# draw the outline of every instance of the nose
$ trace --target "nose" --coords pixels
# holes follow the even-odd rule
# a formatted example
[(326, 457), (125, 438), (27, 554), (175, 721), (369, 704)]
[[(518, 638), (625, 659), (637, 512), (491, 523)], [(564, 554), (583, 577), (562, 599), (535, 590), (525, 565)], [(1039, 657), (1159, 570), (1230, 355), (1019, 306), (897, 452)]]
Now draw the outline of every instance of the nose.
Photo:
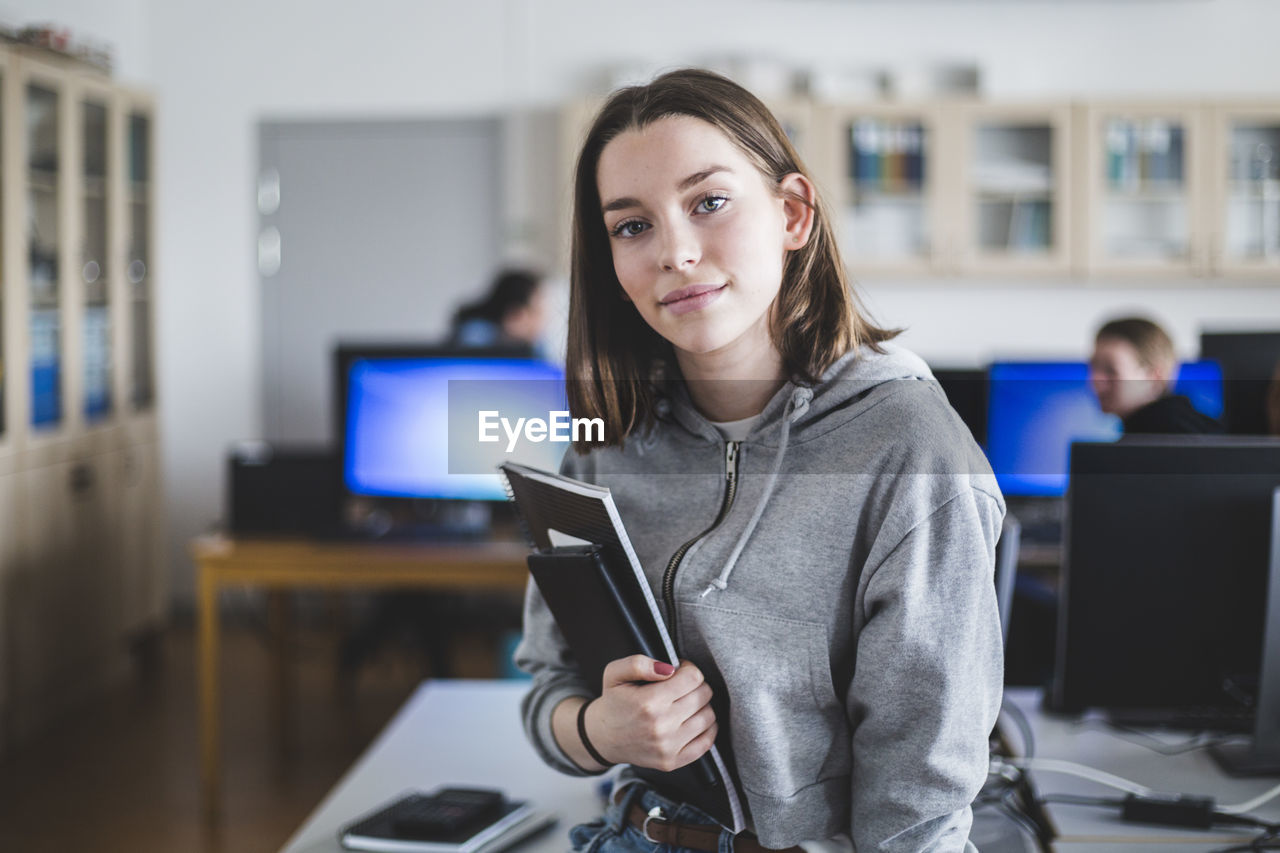
[(690, 268), (696, 265), (700, 259), (700, 246), (693, 229), (686, 225), (673, 225), (663, 229), (665, 237), (661, 247), (660, 264), (663, 272), (673, 272)]

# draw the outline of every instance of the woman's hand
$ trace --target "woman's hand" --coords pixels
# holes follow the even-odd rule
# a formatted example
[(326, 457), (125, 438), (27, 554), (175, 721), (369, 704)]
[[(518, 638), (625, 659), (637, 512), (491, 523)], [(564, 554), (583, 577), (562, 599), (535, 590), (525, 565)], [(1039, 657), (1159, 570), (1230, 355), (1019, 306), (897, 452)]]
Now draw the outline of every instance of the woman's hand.
[(600, 754), (609, 761), (668, 771), (687, 765), (708, 751), (715, 741), (718, 725), (710, 703), (712, 692), (700, 670), (691, 662), (682, 659), (678, 668), (642, 655), (636, 655), (611, 662), (603, 672), (603, 693), (587, 710), (585, 723), (589, 739)]

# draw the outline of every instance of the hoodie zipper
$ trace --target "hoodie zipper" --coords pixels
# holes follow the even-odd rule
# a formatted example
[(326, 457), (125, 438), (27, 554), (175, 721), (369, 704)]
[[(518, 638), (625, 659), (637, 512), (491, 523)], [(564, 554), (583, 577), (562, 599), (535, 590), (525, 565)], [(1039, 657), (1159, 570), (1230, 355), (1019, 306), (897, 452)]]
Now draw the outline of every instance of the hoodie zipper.
[(676, 551), (669, 561), (663, 576), (662, 593), (668, 616), (670, 636), (674, 645), (678, 637), (674, 593), (675, 577), (681, 562), (689, 549), (696, 543), (711, 533), (721, 524), (733, 505), (737, 487), (737, 470), (740, 441), (728, 441), (725, 445), (725, 489), (720, 510), (712, 524), (699, 534), (686, 542)]

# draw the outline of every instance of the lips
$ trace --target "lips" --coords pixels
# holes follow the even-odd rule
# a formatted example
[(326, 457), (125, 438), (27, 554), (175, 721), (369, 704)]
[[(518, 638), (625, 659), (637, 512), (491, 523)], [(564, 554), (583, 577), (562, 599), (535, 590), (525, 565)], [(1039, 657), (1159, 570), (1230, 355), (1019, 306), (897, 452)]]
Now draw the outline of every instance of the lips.
[(660, 303), (674, 314), (682, 314), (703, 308), (715, 301), (725, 289), (726, 284), (695, 284), (674, 291), (661, 298)]

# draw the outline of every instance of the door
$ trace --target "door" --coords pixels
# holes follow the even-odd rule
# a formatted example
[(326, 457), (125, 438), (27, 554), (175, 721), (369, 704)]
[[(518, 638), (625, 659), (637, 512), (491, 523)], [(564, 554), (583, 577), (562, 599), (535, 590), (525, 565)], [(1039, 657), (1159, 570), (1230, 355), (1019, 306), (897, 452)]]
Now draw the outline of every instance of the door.
[(496, 119), (263, 123), (261, 127), (259, 269), (262, 285), (263, 437), (275, 442), (333, 443), (332, 348), (340, 340), (421, 341), (444, 337), (453, 310), (463, 301), (481, 292), (501, 262), (501, 123)]

